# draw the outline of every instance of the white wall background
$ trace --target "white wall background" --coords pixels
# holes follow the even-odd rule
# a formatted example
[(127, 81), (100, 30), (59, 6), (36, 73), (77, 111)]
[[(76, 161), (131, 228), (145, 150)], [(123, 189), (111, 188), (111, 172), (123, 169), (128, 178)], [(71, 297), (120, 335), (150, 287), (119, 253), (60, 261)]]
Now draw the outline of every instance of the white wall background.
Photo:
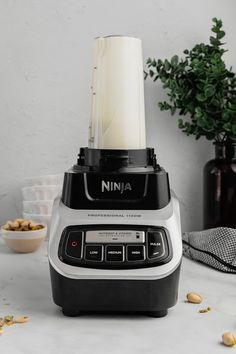
[[(56, 173), (66, 170), (76, 161), (76, 156), (80, 146), (87, 145), (87, 129), (90, 109), (91, 50), (93, 37), (114, 34), (122, 34), (140, 37), (143, 41), (144, 61), (149, 57), (165, 58), (177, 54), (199, 42), (207, 41), (210, 34), (211, 18), (216, 16), (223, 20), (227, 36), (227, 45), (230, 50), (225, 57), (227, 63), (235, 68), (236, 60), (236, 44), (235, 40), (236, 26), (236, 0), (116, 0), (0, 0), (0, 199), (0, 223), (17, 216), (21, 211), (21, 197), (20, 188), (26, 178), (31, 176)], [(201, 140), (196, 142), (179, 131), (176, 124), (177, 117), (170, 117), (169, 112), (160, 112), (157, 106), (157, 101), (165, 97), (162, 87), (149, 81), (145, 83), (147, 133), (148, 145), (156, 148), (159, 162), (169, 171), (171, 185), (179, 197), (181, 204), (183, 230), (196, 230), (202, 228), (202, 169), (204, 164), (213, 154), (211, 143)]]

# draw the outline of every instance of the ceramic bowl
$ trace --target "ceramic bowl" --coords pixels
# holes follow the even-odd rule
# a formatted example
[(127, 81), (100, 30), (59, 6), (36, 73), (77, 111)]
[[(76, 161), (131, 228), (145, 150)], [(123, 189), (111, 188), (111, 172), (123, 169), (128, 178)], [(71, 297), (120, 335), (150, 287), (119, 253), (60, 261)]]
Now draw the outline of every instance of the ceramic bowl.
[(34, 252), (40, 247), (44, 240), (46, 236), (47, 232), (47, 227), (45, 224), (41, 224), (45, 227), (39, 230), (21, 231), (11, 231), (1, 228), (1, 234), (3, 239), (8, 247), (12, 250), (21, 253), (27, 253)]

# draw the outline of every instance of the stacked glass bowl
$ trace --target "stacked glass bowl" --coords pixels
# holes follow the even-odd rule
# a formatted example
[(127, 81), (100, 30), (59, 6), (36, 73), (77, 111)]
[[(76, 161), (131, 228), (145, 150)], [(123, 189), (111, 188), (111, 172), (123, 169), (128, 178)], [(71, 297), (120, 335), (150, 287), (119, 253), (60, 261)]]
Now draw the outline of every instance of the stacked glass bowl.
[(63, 178), (63, 174), (58, 174), (54, 175), (48, 175), (36, 177), (33, 177), (27, 180), (26, 186), (22, 188), (23, 202), (23, 218), (46, 224), (50, 227), (50, 222), (53, 202), (57, 195), (61, 192), (62, 188)]

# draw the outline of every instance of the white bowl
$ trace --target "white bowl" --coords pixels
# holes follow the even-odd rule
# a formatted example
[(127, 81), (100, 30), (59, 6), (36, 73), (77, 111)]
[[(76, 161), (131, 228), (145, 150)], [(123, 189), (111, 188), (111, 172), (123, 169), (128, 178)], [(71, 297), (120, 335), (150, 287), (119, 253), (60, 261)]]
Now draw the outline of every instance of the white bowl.
[(49, 175), (37, 176), (29, 178), (26, 181), (26, 186), (30, 186), (49, 185), (62, 185), (63, 181), (64, 174), (55, 174), (53, 175)]
[(51, 200), (39, 200), (35, 201), (23, 201), (23, 211), (27, 213), (34, 214), (43, 214), (50, 215), (52, 212), (53, 201)]
[(42, 214), (35, 214), (23, 212), (23, 218), (29, 220), (31, 220), (41, 224), (45, 224), (49, 227), (48, 228), (50, 227), (51, 215), (51, 214), (46, 215)]
[(47, 186), (37, 186), (27, 187), (23, 187), (22, 190), (23, 199), (28, 201), (43, 200), (54, 200), (59, 193), (62, 189), (62, 186), (60, 185), (49, 185)]
[(43, 228), (38, 230), (22, 231), (11, 231), (1, 228), (1, 234), (3, 239), (8, 247), (13, 250), (17, 252), (24, 253), (34, 252), (35, 251), (40, 247), (44, 240), (46, 236), (47, 232), (47, 225), (43, 224), (41, 225), (45, 226)]

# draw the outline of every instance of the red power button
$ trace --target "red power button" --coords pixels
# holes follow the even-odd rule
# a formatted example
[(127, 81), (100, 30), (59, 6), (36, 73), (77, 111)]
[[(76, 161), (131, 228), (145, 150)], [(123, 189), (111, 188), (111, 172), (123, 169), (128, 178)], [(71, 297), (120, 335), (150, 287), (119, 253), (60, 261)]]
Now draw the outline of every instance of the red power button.
[(66, 256), (80, 259), (82, 256), (82, 251), (83, 237), (83, 233), (80, 231), (76, 231), (70, 231), (68, 235), (65, 252)]

